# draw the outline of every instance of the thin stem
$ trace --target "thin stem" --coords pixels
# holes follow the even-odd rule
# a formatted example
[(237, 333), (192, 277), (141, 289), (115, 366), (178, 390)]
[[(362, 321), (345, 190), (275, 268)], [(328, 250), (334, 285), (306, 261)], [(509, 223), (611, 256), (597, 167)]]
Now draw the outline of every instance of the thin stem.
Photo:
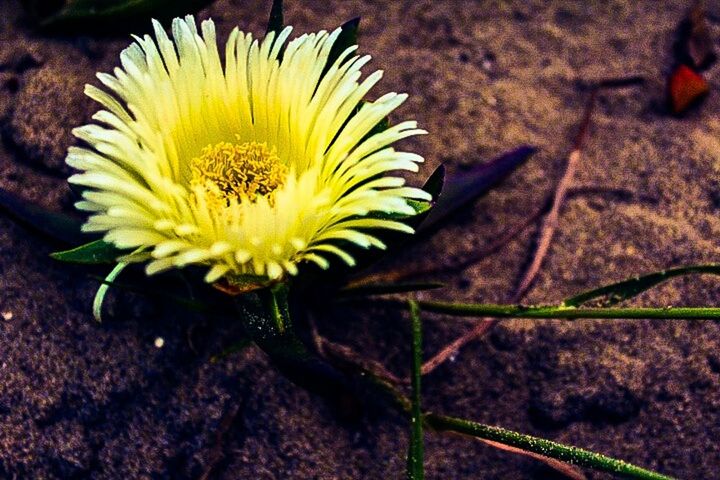
[(422, 325), (418, 305), (415, 300), (410, 300), (409, 305), (412, 324), (412, 367), (411, 382), (412, 386), (411, 409), (411, 427), (410, 444), (408, 456), (408, 480), (424, 480), (424, 471), (423, 420), (421, 408), (421, 376), (422, 354)]
[(537, 460), (545, 464), (549, 467), (557, 471), (570, 480), (589, 480), (580, 468), (569, 463), (549, 457), (498, 442), (455, 432), (451, 432), (462, 438), (469, 438), (500, 450), (520, 455)]
[(285, 323), (282, 315), (278, 306), (276, 297), (273, 294), (272, 301), (269, 306), (270, 306), (270, 313), (274, 320), (279, 333), (282, 334), (285, 330)]
[(425, 416), (425, 420), (428, 425), (437, 431), (456, 432), (498, 442), (525, 450), (570, 463), (574, 465), (596, 469), (638, 479), (655, 480), (673, 480), (670, 477), (635, 466), (626, 462), (582, 449), (500, 428), (453, 417), (430, 413)]
[(569, 155), (565, 170), (556, 187), (551, 208), (543, 222), (536, 248), (531, 262), (523, 275), (512, 299), (517, 301), (524, 296), (534, 281), (549, 250), (556, 230), (559, 223), (560, 211), (563, 205), (567, 192), (571, 185), (581, 157), (582, 148), (589, 128), (598, 90), (594, 88), (586, 105), (580, 127), (573, 144), (573, 148)]
[(508, 228), (499, 234), (497, 239), (477, 251), (470, 253), (468, 257), (454, 261), (446, 265), (436, 265), (420, 269), (400, 269), (383, 272), (358, 278), (354, 283), (360, 285), (377, 283), (403, 282), (411, 279), (455, 272), (463, 270), (479, 262), (493, 254), (507, 245), (517, 237), (540, 217), (546, 209), (548, 205), (543, 205), (517, 225)]
[(497, 319), (485, 318), (481, 321), (477, 322), (474, 327), (464, 334), (457, 338), (452, 342), (444, 347), (428, 361), (424, 363), (421, 370), (423, 375), (427, 375), (453, 356), (465, 345), (476, 338), (478, 338), (487, 332), (497, 321)]
[(573, 143), (566, 165), (565, 170), (556, 187), (553, 197), (551, 209), (545, 218), (541, 227), (536, 248), (531, 261), (520, 281), (511, 301), (519, 301), (527, 292), (535, 280), (548, 253), (557, 228), (559, 224), (560, 212), (568, 192), (573, 182), (581, 158), (584, 145), (587, 139), (598, 94), (603, 89), (613, 89), (640, 85), (645, 80), (639, 76), (632, 77), (610, 78), (602, 80), (595, 84), (591, 91), (583, 112), (583, 116)]
[(105, 296), (110, 287), (110, 283), (114, 281), (118, 276), (128, 265), (126, 262), (121, 262), (116, 265), (106, 277), (104, 282), (99, 287), (94, 298), (92, 311), (97, 322), (102, 323), (102, 308)]
[(284, 284), (277, 284), (270, 287), (267, 292), (262, 292), (261, 294), (265, 298), (266, 306), (268, 313), (273, 320), (275, 326), (278, 334), (283, 335), (289, 326), (286, 320), (289, 320), (289, 314), (287, 310), (287, 286)]
[[(438, 433), (453, 433), (471, 436), (475, 438), (501, 444), (568, 463), (572, 465), (618, 474), (625, 477), (643, 480), (673, 480), (672, 478), (631, 464), (627, 462), (576, 447), (567, 445), (509, 430), (499, 427), (491, 426), (467, 420), (426, 411), (422, 417), (426, 427)], [(414, 403), (394, 385), (371, 371), (363, 370), (363, 378), (370, 380), (373, 384), (386, 392), (393, 400), (396, 407), (412, 418)], [(420, 307), (424, 302), (416, 302)]]
[(430, 301), (418, 301), (420, 308), (429, 312), (442, 313), (455, 316), (470, 317), (478, 316), (500, 318), (577, 319), (581, 318), (596, 319), (690, 319), (706, 320), (720, 319), (720, 308), (710, 307), (672, 307), (638, 308), (633, 307), (619, 308), (579, 308), (564, 306), (530, 306), (487, 304), (468, 304)]

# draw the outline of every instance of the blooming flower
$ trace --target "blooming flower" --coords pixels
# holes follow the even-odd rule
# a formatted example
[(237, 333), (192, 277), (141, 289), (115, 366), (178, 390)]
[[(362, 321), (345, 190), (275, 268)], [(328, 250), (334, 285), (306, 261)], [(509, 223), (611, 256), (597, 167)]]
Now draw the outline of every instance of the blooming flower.
[(375, 126), (406, 99), (405, 94), (389, 93), (371, 102), (360, 102), (383, 75), (378, 70), (360, 82), (361, 68), (371, 58), (354, 54), (355, 47), (348, 48), (325, 70), (331, 49), (341, 30), (303, 35), (285, 44), (292, 28), (269, 34), (261, 42), (235, 28), (227, 41), (223, 62), (218, 51), (214, 23), (203, 21), (199, 32), (192, 16), (172, 22), (173, 41), (158, 23), (153, 21), (155, 37), (135, 37), (135, 42), (120, 54), (122, 68), (116, 68), (113, 74), (97, 74), (106, 91), (87, 84), (85, 93), (105, 107), (92, 118), (103, 125), (89, 124), (72, 131), (91, 148), (72, 147), (68, 153), (67, 164), (81, 171), (68, 181), (86, 187), (78, 208), (92, 213), (83, 230), (105, 233), (104, 239), (122, 249), (135, 249), (125, 261), (148, 261), (147, 274), (192, 264), (207, 265), (207, 282), (249, 274), (275, 279), (297, 272), (298, 263), (309, 260), (326, 269), (333, 254), (351, 265), (355, 262), (343, 245), (384, 248), (383, 243), (371, 233), (377, 228), (413, 232), (408, 225), (376, 212), (413, 215), (408, 199), (431, 200), (427, 192), (404, 185), (404, 179), (388, 173), (401, 170), (417, 171), (422, 157), (413, 153), (396, 151), (390, 144), (409, 136), (426, 133), (409, 120), (369, 136)]

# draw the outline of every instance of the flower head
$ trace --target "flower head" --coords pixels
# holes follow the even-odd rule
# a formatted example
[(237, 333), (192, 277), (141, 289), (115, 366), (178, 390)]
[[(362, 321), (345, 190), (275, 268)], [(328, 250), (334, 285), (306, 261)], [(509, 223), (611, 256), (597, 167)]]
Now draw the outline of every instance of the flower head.
[(207, 282), (248, 274), (276, 279), (297, 272), (298, 263), (309, 260), (326, 269), (333, 255), (352, 265), (353, 258), (342, 246), (349, 242), (364, 247), (385, 247), (372, 233), (376, 228), (413, 232), (408, 225), (373, 213), (414, 214), (408, 199), (430, 200), (426, 191), (405, 186), (403, 179), (389, 172), (401, 170), (417, 171), (421, 156), (392, 149), (391, 144), (403, 138), (424, 133), (410, 120), (369, 136), (374, 127), (405, 100), (406, 95), (389, 93), (372, 102), (360, 102), (381, 77), (379, 70), (360, 81), (361, 70), (370, 57), (354, 55), (355, 46), (347, 49), (330, 65), (326, 65), (339, 31), (303, 35), (286, 44), (290, 28), (259, 41), (235, 28), (229, 36), (222, 61), (218, 49), (213, 21), (203, 21), (200, 32), (190, 16), (172, 21), (173, 41), (155, 21), (155, 37), (135, 37), (135, 42), (120, 54), (122, 68), (116, 68), (113, 74), (97, 74), (107, 91), (88, 85), (85, 93), (105, 107), (92, 118), (101, 124), (85, 125), (72, 131), (91, 148), (71, 147), (66, 162), (81, 172), (71, 177), (70, 182), (87, 187), (77, 208), (92, 212), (83, 230), (106, 233), (104, 239), (122, 249), (136, 249), (126, 260), (148, 262), (148, 274), (191, 264), (208, 265)]

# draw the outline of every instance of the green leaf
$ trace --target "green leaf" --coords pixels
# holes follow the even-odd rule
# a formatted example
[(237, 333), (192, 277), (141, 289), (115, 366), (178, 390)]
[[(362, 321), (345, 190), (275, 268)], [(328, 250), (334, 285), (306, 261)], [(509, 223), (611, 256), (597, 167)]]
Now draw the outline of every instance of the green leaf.
[(53, 259), (69, 263), (96, 264), (115, 263), (117, 259), (128, 252), (124, 250), (120, 250), (112, 244), (108, 243), (103, 240), (97, 240), (66, 251), (56, 252), (50, 255)]
[(425, 416), (425, 421), (428, 426), (438, 431), (446, 431), (459, 433), (500, 443), (562, 461), (574, 465), (617, 474), (629, 478), (644, 480), (672, 480), (672, 477), (651, 471), (614, 458), (579, 448), (501, 428), (482, 424), (463, 419), (430, 413)]
[(442, 192), (435, 196), (434, 207), (418, 230), (419, 233), (428, 233), (440, 226), (455, 212), (483, 195), (522, 164), (536, 152), (536, 148), (528, 146), (523, 146), (502, 155), (490, 161), (472, 168), (466, 171), (457, 173), (446, 178), (443, 170), (442, 175), (444, 181), (442, 185)]
[(273, 0), (266, 30), (266, 36), (271, 32), (275, 32), (276, 35), (280, 33), (284, 26), (283, 0)]
[(632, 278), (578, 294), (565, 300), (562, 305), (569, 306), (580, 306), (594, 300), (600, 306), (610, 306), (632, 298), (647, 290), (676, 277), (694, 274), (705, 274), (720, 275), (720, 264), (706, 264), (702, 265), (694, 265), (674, 268)]
[(331, 49), (325, 66), (320, 78), (323, 78), (329, 69), (337, 60), (344, 51), (353, 46), (357, 45), (358, 41), (358, 32), (360, 20), (360, 16), (346, 22), (340, 27), (341, 31)]
[(51, 211), (23, 199), (3, 189), (0, 189), (0, 207), (19, 222), (54, 240), (69, 244), (77, 244), (87, 240), (87, 235), (81, 234), (81, 221), (76, 218), (66, 214)]
[(409, 480), (423, 480), (424, 476), (423, 429), (423, 417), (421, 409), (421, 378), (422, 356), (422, 324), (420, 316), (420, 311), (417, 302), (410, 300), (409, 303), (412, 326), (412, 367), (411, 380), (412, 386), (411, 409), (411, 425), (410, 442), (407, 461), (407, 476)]
[(423, 186), (422, 189), (432, 195), (433, 199), (437, 199), (441, 194), (442, 190), (444, 186), (446, 170), (445, 166), (442, 164), (438, 166), (430, 176)]
[[(214, 0), (67, 0), (60, 9), (39, 19), (40, 26), (44, 28), (63, 30), (90, 30), (100, 32), (109, 31), (130, 31), (140, 27), (149, 28), (151, 18), (156, 18), (160, 20), (168, 20), (177, 16), (194, 12), (210, 4)], [(41, 4), (42, 2), (35, 1), (28, 3)]]
[(508, 452), (521, 455), (541, 462), (560, 473), (562, 475), (570, 480), (588, 480), (582, 470), (576, 466), (570, 464), (553, 458), (548, 457), (532, 452), (490, 440), (475, 437), (476, 440), (497, 449)]

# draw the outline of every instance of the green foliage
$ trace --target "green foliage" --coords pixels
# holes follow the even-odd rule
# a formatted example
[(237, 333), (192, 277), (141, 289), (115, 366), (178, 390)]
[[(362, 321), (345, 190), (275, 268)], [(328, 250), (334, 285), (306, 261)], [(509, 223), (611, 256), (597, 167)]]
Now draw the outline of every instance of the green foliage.
[(354, 396), (350, 393), (351, 387), (345, 375), (334, 368), (309, 349), (297, 335), (292, 323), (288, 301), (288, 288), (286, 284), (278, 284), (272, 288), (256, 291), (236, 298), (236, 305), (241, 323), (247, 336), (261, 349), (266, 353), (276, 368), (284, 374), (291, 381), (311, 391), (336, 398), (344, 395), (353, 402)]
[(674, 319), (701, 320), (720, 319), (720, 307), (659, 307), (641, 308), (630, 307), (626, 308), (610, 307), (588, 308), (579, 308), (564, 305), (534, 306), (462, 303), (429, 301), (420, 301), (419, 304), (422, 309), (430, 312), (441, 313), (453, 316), (468, 317), (516, 318), (559, 319)]
[(346, 51), (349, 48), (358, 44), (358, 32), (360, 20), (359, 16), (344, 23), (341, 27), (341, 32), (330, 50), (327, 62), (322, 73), (321, 78), (324, 77), (329, 68), (335, 63), (342, 53)]
[(119, 257), (125, 255), (127, 251), (117, 249), (114, 245), (103, 240), (97, 240), (68, 250), (52, 253), (50, 256), (56, 260), (70, 263), (91, 264), (102, 264), (115, 263)]
[(266, 30), (266, 35), (274, 31), (277, 36), (284, 27), (284, 11), (283, 0), (273, 0)]
[(426, 192), (430, 193), (435, 201), (440, 196), (444, 186), (446, 171), (445, 166), (442, 164), (436, 168), (425, 183), (422, 188)]
[[(536, 152), (536, 148), (528, 146), (523, 146), (502, 155), (482, 164), (463, 172), (456, 173), (445, 178), (445, 171), (435, 173), (442, 177), (442, 192), (435, 196), (434, 206), (427, 219), (422, 223), (419, 232), (433, 231), (440, 226), (453, 214), (466, 205), (488, 192), (491, 188), (521, 165)], [(440, 180), (430, 177), (434, 184)]]
[(706, 264), (704, 265), (693, 265), (664, 270), (645, 275), (632, 278), (584, 292), (567, 299), (562, 304), (566, 306), (579, 306), (591, 302), (607, 307), (632, 298), (656, 286), (673, 278), (693, 274), (705, 274), (720, 275), (720, 264)]
[(0, 189), (0, 207), (18, 221), (38, 232), (56, 241), (68, 244), (76, 244), (87, 240), (87, 235), (81, 234), (81, 221), (74, 217), (61, 213), (51, 211), (19, 197), (3, 189)]
[(575, 465), (616, 474), (629, 478), (644, 480), (671, 480), (673, 478), (644, 469), (623, 461), (575, 447), (501, 428), (486, 425), (459, 418), (433, 414), (427, 414), (424, 419), (428, 425), (437, 431), (448, 431), (455, 432), (497, 442)]

